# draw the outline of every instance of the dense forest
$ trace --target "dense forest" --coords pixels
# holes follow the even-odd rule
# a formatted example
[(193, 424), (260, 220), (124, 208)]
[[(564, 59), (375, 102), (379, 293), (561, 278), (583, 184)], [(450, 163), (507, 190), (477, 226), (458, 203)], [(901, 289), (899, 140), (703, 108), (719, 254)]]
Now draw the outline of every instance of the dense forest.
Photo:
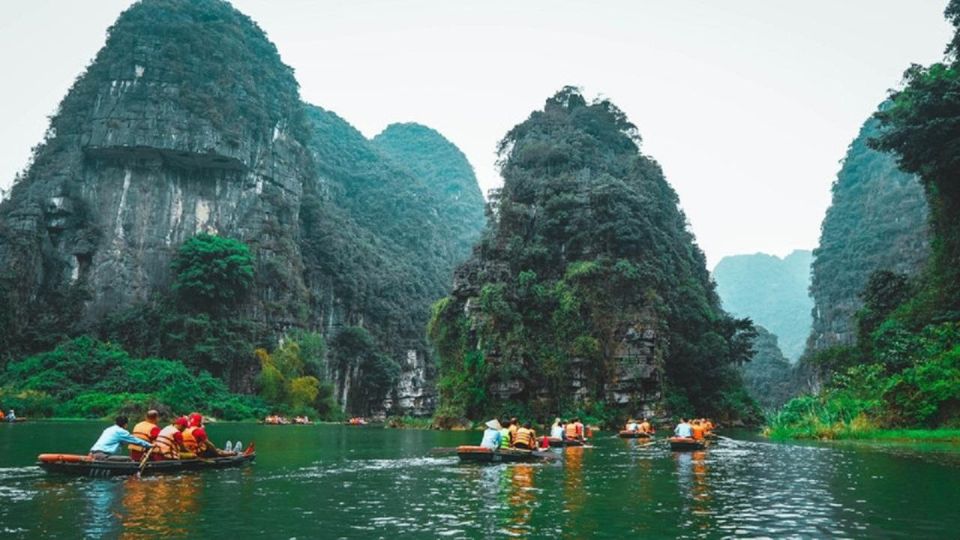
[(655, 161), (640, 152), (638, 129), (608, 100), (587, 101), (576, 88), (566, 87), (509, 132), (498, 146), (504, 186), (491, 197), (489, 225), (472, 258), (458, 270), (453, 294), (436, 303), (429, 331), (440, 356), (440, 416), (477, 418), (492, 413), (522, 412), (542, 419), (578, 411), (604, 421), (633, 414), (673, 412), (721, 415), (727, 417), (749, 416), (755, 407), (743, 390), (737, 366), (750, 358), (753, 327), (749, 320), (734, 319), (722, 311), (699, 250), (678, 207), (678, 199)]
[(792, 361), (796, 361), (802, 354), (810, 332), (812, 301), (809, 295), (811, 252), (806, 250), (795, 250), (783, 259), (762, 253), (724, 257), (715, 267), (712, 276), (716, 283), (724, 310), (738, 317), (748, 317), (776, 336), (784, 355)]
[[(960, 32), (958, 28), (942, 62), (926, 67), (914, 65), (905, 72), (905, 88), (891, 93), (890, 101), (875, 114), (875, 121), (869, 123), (870, 138), (864, 142), (876, 150), (893, 154), (901, 170), (918, 176), (926, 196), (930, 215), (930, 258), (923, 272), (912, 276), (891, 268), (878, 268), (867, 277), (858, 295), (862, 306), (855, 315), (856, 339), (851, 344), (831, 347), (817, 352), (806, 365), (824, 383), (817, 394), (790, 400), (770, 424), (769, 432), (776, 436), (802, 436), (817, 437), (854, 436), (880, 428), (903, 427), (955, 427), (960, 424), (960, 279), (960, 224), (960, 192), (957, 180), (960, 170), (955, 159), (960, 132), (956, 128), (960, 119), (960, 75)], [(951, 0), (945, 14), (953, 25), (960, 28), (960, 0)], [(891, 221), (888, 214), (872, 219)], [(820, 279), (833, 280), (831, 275), (822, 275)]]

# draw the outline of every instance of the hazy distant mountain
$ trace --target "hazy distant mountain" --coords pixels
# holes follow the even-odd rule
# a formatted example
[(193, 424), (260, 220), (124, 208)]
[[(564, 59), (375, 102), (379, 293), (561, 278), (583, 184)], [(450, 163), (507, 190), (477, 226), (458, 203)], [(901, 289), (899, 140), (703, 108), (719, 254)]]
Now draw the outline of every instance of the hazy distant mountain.
[(783, 259), (775, 256), (761, 253), (725, 257), (714, 268), (713, 275), (724, 309), (737, 316), (749, 317), (777, 336), (784, 355), (793, 362), (802, 354), (811, 327), (813, 302), (808, 293), (810, 282), (810, 267), (813, 254), (808, 250), (796, 250)]

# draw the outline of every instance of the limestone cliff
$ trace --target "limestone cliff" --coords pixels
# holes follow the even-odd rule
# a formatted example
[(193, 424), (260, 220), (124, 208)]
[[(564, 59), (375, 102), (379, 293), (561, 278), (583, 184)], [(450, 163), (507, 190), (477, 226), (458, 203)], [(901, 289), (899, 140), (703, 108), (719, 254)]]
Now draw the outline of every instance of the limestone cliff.
[(750, 350), (740, 331), (749, 331), (749, 324), (728, 318), (721, 310), (701, 253), (688, 230), (676, 196), (655, 161), (640, 152), (637, 129), (609, 100), (586, 101), (576, 88), (568, 87), (547, 100), (544, 108), (513, 128), (499, 145), (504, 187), (491, 196), (489, 225), (470, 259), (457, 270), (452, 294), (436, 303), (429, 331), (441, 357), (441, 416), (474, 418), (517, 411), (544, 419), (580, 411), (599, 416), (650, 414), (666, 410), (665, 396), (679, 414), (721, 412), (721, 394), (737, 389), (740, 380), (730, 363), (746, 359)]
[[(143, 0), (125, 11), (109, 31), (106, 43), (63, 100), (27, 171), (0, 205), (0, 315), (5, 353), (13, 355), (51, 348), (62, 337), (94, 332), (104, 317), (170, 291), (170, 260), (183, 241), (199, 232), (213, 232), (241, 240), (250, 247), (256, 262), (256, 284), (237, 317), (256, 326), (258, 342), (268, 345), (291, 329), (320, 330), (331, 343), (341, 327), (364, 327), (375, 339), (377, 351), (399, 367), (390, 387), (364, 393), (364, 402), (350, 401), (348, 388), (362, 388), (367, 380), (355, 361), (348, 370), (331, 366), (343, 404), (360, 414), (385, 409), (427, 415), (433, 408), (433, 363), (423, 337), (430, 301), (449, 290), (454, 265), (469, 253), (443, 231), (454, 219), (459, 230), (479, 235), (483, 200), (473, 199), (460, 219), (448, 212), (447, 186), (453, 181), (479, 192), (465, 158), (449, 183), (447, 171), (409, 170), (402, 151), (391, 159), (335, 115), (303, 104), (291, 69), (283, 64), (274, 45), (254, 22), (221, 0)], [(250, 373), (245, 374), (243, 388), (250, 389)], [(177, 350), (160, 351), (176, 359)]]
[(859, 297), (872, 273), (880, 269), (913, 276), (922, 268), (929, 255), (928, 209), (923, 190), (917, 178), (900, 170), (892, 156), (869, 148), (866, 142), (879, 134), (878, 121), (870, 118), (863, 126), (858, 136), (851, 144), (832, 188), (832, 202), (823, 221), (819, 247), (815, 248), (810, 291), (814, 301), (813, 326), (807, 347), (812, 352), (836, 345), (852, 345), (856, 339), (855, 313), (863, 306)]

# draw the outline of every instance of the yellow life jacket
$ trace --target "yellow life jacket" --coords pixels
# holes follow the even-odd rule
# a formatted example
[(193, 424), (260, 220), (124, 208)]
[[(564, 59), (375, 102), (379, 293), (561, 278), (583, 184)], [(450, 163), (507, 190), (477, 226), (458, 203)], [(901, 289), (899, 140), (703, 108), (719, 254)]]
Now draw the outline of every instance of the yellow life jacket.
[[(154, 442), (150, 435), (151, 431), (157, 426), (153, 423), (145, 420), (136, 424), (132, 430), (131, 434), (136, 437), (147, 442)], [(141, 451), (145, 450), (143, 447), (133, 444), (128, 445), (128, 449), (132, 451)]]
[(580, 436), (577, 429), (577, 423), (571, 422), (566, 424), (565, 428), (565, 432), (566, 438), (571, 439), (579, 439)]
[(169, 425), (161, 430), (155, 442), (158, 451), (164, 456), (171, 459), (179, 459), (180, 448), (175, 436), (181, 432), (173, 425)]
[(535, 447), (535, 432), (531, 429), (521, 428), (516, 431), (513, 443), (515, 445), (522, 444), (531, 449)]

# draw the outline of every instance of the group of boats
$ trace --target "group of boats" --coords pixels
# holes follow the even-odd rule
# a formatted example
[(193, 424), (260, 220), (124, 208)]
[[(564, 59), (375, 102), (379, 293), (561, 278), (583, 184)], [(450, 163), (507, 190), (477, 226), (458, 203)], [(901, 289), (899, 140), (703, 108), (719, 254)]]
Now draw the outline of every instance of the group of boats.
[[(497, 463), (510, 462), (534, 462), (555, 459), (555, 454), (541, 450), (530, 450), (511, 448), (500, 448), (496, 450), (480, 446), (462, 445), (457, 448), (457, 454), (461, 462)], [(697, 439), (686, 437), (670, 437), (665, 439), (671, 450), (680, 452), (704, 450), (710, 446), (718, 444), (719, 438), (716, 434), (710, 433), (702, 439)], [(576, 447), (590, 446), (587, 441), (576, 439), (568, 439), (548, 438), (549, 448)], [(618, 433), (619, 437), (625, 439), (643, 439), (654, 440), (654, 434), (644, 432), (623, 430)]]

